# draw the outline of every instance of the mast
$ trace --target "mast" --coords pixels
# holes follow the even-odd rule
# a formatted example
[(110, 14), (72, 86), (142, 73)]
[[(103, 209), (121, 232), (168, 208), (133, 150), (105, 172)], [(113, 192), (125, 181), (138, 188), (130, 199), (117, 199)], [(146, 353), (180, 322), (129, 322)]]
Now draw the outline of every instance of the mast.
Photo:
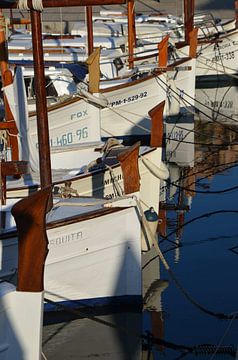
[(128, 0), (127, 6), (128, 26), (128, 42), (129, 62), (129, 67), (131, 70), (134, 66), (134, 49), (136, 42), (135, 22), (135, 7), (134, 0)]
[(88, 46), (88, 57), (93, 51), (93, 30), (92, 13), (92, 6), (87, 6), (86, 9), (87, 26), (87, 30)]
[(50, 153), (49, 134), (48, 119), (46, 97), (46, 89), (44, 71), (43, 48), (42, 41), (42, 37), (41, 16), (40, 11), (30, 10), (32, 29), (32, 42), (33, 50), (34, 72), (35, 80), (36, 104), (37, 121), (38, 139), (39, 152), (40, 170), (40, 178), (41, 188), (44, 188), (52, 184)]
[(194, 0), (184, 0), (184, 31), (185, 41), (188, 45), (189, 41), (189, 33), (193, 30), (194, 14)]

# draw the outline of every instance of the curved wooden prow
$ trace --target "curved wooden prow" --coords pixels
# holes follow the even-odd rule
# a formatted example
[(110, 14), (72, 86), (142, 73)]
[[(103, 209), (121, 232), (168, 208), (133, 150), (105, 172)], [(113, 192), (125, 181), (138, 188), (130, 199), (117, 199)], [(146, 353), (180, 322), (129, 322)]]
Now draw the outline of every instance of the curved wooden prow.
[(163, 113), (165, 104), (165, 100), (150, 110), (148, 113), (151, 118), (152, 123), (151, 128), (151, 133), (150, 146), (153, 147), (160, 147), (162, 146), (163, 134)]
[(45, 261), (48, 251), (47, 247), (48, 241), (46, 232), (45, 217), (48, 203), (51, 192), (51, 187), (47, 187), (21, 200), (12, 207), (12, 215), (14, 216), (17, 227), (19, 244), (18, 247), (18, 280), (17, 291), (38, 292), (43, 291), (44, 287), (44, 267)]
[(140, 142), (137, 142), (132, 146), (128, 149), (121, 152), (117, 157), (120, 163), (123, 175), (124, 185), (124, 193), (126, 194), (130, 194), (139, 191), (140, 187), (140, 177), (139, 170), (138, 161)]
[(89, 92), (92, 93), (97, 93), (99, 92), (100, 72), (100, 47), (93, 52), (91, 54), (86, 61), (87, 66), (88, 64), (89, 72)]
[(159, 55), (159, 62), (158, 64), (159, 68), (166, 67), (167, 67), (168, 55), (168, 45), (169, 35), (166, 35), (163, 39), (158, 45)]
[(194, 58), (196, 58), (197, 54), (197, 47), (198, 39), (197, 41), (198, 28), (194, 28), (189, 34), (189, 45), (190, 43), (189, 50), (189, 57)]

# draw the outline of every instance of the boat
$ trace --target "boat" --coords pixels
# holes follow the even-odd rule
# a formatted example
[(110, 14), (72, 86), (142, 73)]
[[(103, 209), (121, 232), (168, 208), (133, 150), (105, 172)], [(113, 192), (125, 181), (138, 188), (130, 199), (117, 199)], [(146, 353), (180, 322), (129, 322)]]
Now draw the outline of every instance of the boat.
[[(51, 148), (51, 155), (52, 177), (55, 195), (67, 196), (79, 194), (85, 196), (93, 196), (111, 198), (115, 198), (125, 193), (122, 169), (125, 161), (130, 162), (134, 153), (139, 155), (138, 164), (140, 179), (140, 200), (145, 208), (152, 207), (158, 211), (159, 198), (153, 194), (159, 194), (160, 179), (166, 178), (168, 174), (167, 169), (161, 160), (162, 156), (163, 114), (164, 102), (151, 109), (148, 115), (151, 119), (152, 129), (150, 145), (142, 147), (139, 142), (127, 148), (116, 139), (110, 139), (105, 143), (101, 142), (100, 121), (100, 114), (95, 107), (89, 104), (88, 107), (95, 111), (87, 114), (87, 124), (91, 124), (90, 128), (85, 126), (82, 131), (82, 142), (78, 144), (67, 143), (70, 133), (73, 139), (72, 131), (62, 137), (57, 136), (54, 144), (51, 136), (50, 144)], [(36, 153), (38, 144), (37, 133), (33, 135), (27, 128), (22, 125), (28, 123), (24, 117), (27, 113), (27, 103), (23, 108), (22, 96), (24, 87), (22, 75), (21, 82), (4, 88), (7, 98), (10, 98), (11, 90), (16, 90), (11, 96), (14, 97), (12, 112), (18, 125), (19, 133), (19, 158), (30, 163), (28, 174), (24, 174), (20, 179), (9, 178), (5, 185), (7, 191), (4, 197), (11, 198), (25, 196), (40, 187), (39, 159)], [(11, 159), (11, 153), (7, 155), (7, 150), (3, 147), (3, 155), (6, 150), (5, 160)], [(56, 123), (56, 132), (60, 124), (60, 117)], [(18, 98), (20, 92), (19, 106), (16, 106)], [(64, 118), (62, 117), (62, 127), (64, 128)], [(151, 193), (147, 191), (148, 186), (152, 191)], [(4, 179), (4, 172), (1, 177)]]

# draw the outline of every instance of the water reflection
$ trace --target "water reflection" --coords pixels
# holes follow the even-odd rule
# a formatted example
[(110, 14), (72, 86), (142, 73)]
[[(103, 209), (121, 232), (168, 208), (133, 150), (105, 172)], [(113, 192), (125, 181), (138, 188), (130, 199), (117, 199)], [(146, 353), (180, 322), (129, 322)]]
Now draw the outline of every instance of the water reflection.
[[(184, 351), (179, 356), (166, 350), (166, 359), (192, 358), (218, 358), (222, 355), (222, 359), (237, 358), (238, 335), (237, 316), (238, 311), (237, 302), (238, 297), (237, 282), (237, 269), (238, 265), (236, 253), (238, 244), (237, 217), (238, 213), (237, 202), (238, 150), (237, 143), (238, 127), (235, 121), (237, 110), (237, 87), (212, 88), (208, 86), (197, 90), (196, 99), (204, 113), (200, 112), (194, 121), (194, 144), (186, 144), (189, 154), (194, 154), (194, 158), (186, 162), (183, 158), (176, 161), (177, 155), (172, 156), (166, 149), (170, 171), (170, 181), (163, 185), (162, 222), (161, 226), (160, 245), (167, 260), (175, 273), (181, 288), (172, 281), (164, 294), (162, 304), (165, 315), (165, 331), (166, 339), (192, 347), (194, 351)], [(160, 276), (165, 276), (166, 272), (162, 267)], [(225, 319), (221, 321), (218, 314)], [(176, 148), (180, 146), (179, 141)], [(205, 103), (206, 115), (204, 108)]]
[(216, 82), (198, 82), (196, 90), (196, 97), (195, 106), (198, 110), (198, 115), (200, 118), (204, 118), (208, 120), (226, 122), (234, 125), (238, 123), (238, 104), (237, 100), (238, 94), (238, 80), (230, 78), (222, 78), (224, 79)]

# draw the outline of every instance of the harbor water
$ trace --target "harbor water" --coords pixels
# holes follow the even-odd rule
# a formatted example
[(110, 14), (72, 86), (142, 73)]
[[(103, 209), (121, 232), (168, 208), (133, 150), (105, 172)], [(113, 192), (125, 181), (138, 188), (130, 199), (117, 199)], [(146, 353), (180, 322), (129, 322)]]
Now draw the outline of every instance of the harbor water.
[(186, 122), (181, 119), (173, 125), (173, 130), (167, 133), (165, 156), (170, 172), (170, 179), (161, 186), (160, 234), (158, 240), (165, 262), (161, 261), (155, 251), (150, 260), (143, 263), (144, 299), (143, 310), (132, 306), (126, 309), (119, 306), (113, 309), (101, 308), (96, 311), (66, 312), (64, 320), (51, 326), (49, 318), (45, 324), (43, 336), (43, 347), (44, 357), (48, 359), (126, 359), (238, 359), (238, 169), (238, 87), (234, 84), (221, 83), (217, 84), (198, 84), (196, 91), (196, 110), (193, 123), (186, 129)]

